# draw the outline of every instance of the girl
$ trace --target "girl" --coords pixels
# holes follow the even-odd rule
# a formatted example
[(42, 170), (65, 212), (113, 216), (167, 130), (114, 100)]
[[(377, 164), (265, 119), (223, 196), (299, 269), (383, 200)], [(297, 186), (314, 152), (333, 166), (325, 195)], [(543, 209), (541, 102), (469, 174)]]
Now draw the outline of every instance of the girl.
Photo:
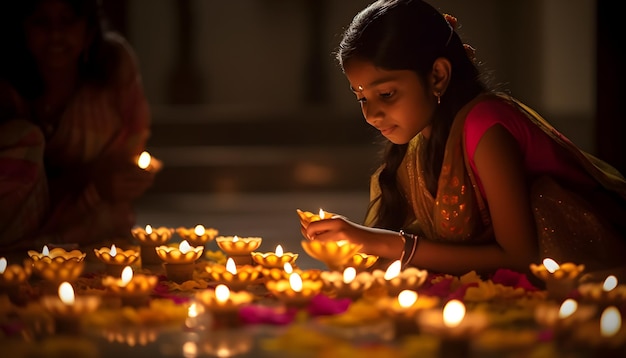
[(621, 265), (626, 254), (626, 183), (622, 175), (605, 163), (577, 148), (531, 109), (510, 96), (488, 89), (473, 60), (473, 48), (463, 44), (455, 29), (457, 19), (441, 13), (422, 0), (381, 0), (373, 3), (356, 15), (344, 34), (337, 52), (337, 59), (360, 105), (365, 119), (388, 140), (383, 162), (371, 178), (371, 198), (364, 226), (340, 217), (301, 224), (304, 236), (312, 240), (347, 240), (362, 244), (364, 252), (437, 272), (463, 274), (472, 270), (486, 274), (502, 267), (528, 273), (530, 263), (538, 263), (544, 257), (584, 264), (590, 270), (613, 269)]
[(0, 250), (33, 248), (41, 249), (42, 245), (71, 243), (83, 245), (128, 238), (134, 222), (132, 204), (152, 183), (154, 174), (137, 167), (136, 158), (144, 150), (149, 134), (149, 111), (133, 51), (123, 38), (104, 29), (98, 0), (25, 0), (3, 3), (3, 52), (0, 67)]

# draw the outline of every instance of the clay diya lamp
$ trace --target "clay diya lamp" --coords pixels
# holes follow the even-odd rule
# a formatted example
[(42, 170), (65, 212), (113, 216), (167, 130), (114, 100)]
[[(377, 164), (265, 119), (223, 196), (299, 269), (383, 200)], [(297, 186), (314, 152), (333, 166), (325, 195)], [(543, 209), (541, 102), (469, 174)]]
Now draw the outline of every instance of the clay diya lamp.
[(222, 284), (218, 284), (215, 289), (207, 289), (200, 291), (195, 294), (196, 301), (200, 302), (213, 316), (215, 324), (222, 326), (235, 326), (239, 325), (239, 310), (244, 306), (251, 303), (254, 297), (251, 293), (245, 291), (235, 292), (231, 292), (227, 285)]
[(306, 307), (315, 296), (321, 293), (323, 286), (323, 282), (320, 280), (303, 280), (299, 274), (295, 272), (290, 274), (288, 280), (269, 280), (265, 282), (265, 286), (270, 293), (282, 303), (289, 307), (302, 308)]
[(562, 301), (570, 296), (573, 291), (577, 288), (579, 279), (585, 268), (585, 265), (578, 265), (568, 262), (559, 265), (557, 262), (550, 258), (546, 258), (540, 266), (533, 263), (530, 264), (530, 270), (534, 275), (545, 283), (548, 297), (557, 301)]
[(215, 240), (219, 248), (227, 254), (227, 256), (232, 257), (236, 265), (252, 265), (253, 263), (251, 255), (252, 252), (258, 249), (263, 239), (259, 237), (249, 237), (227, 236), (218, 236)]
[(152, 275), (134, 274), (133, 270), (130, 266), (126, 266), (122, 272), (121, 277), (105, 276), (102, 281), (103, 286), (113, 295), (121, 299), (122, 305), (135, 307), (146, 306), (148, 305), (149, 299), (158, 281), (157, 276)]
[(366, 271), (375, 264), (379, 260), (379, 256), (362, 253), (356, 253), (345, 263), (345, 267), (352, 267), (358, 272)]
[(343, 272), (333, 271), (323, 271), (321, 274), (321, 279), (324, 283), (324, 291), (329, 293), (331, 295), (340, 298), (349, 298), (354, 300), (360, 298), (365, 291), (371, 287), (374, 282), (374, 277), (368, 272), (361, 272), (357, 273), (356, 269), (352, 267), (347, 267)]
[(62, 282), (75, 282), (84, 271), (86, 254), (78, 250), (67, 251), (61, 247), (56, 247), (50, 250), (45, 245), (41, 253), (34, 251), (27, 251), (32, 261), (32, 275), (41, 278), (43, 281), (41, 285), (43, 291), (49, 293), (54, 293)]
[(345, 240), (337, 241), (302, 240), (301, 245), (306, 253), (313, 258), (324, 263), (330, 271), (342, 271), (353, 258), (356, 253), (362, 248), (363, 244), (356, 244)]
[(236, 291), (244, 290), (251, 284), (255, 283), (260, 274), (260, 270), (251, 265), (243, 265), (237, 266), (232, 257), (228, 257), (226, 265), (221, 265), (217, 264), (206, 267), (206, 270), (214, 281), (228, 286), (231, 290)]
[(138, 251), (131, 249), (126, 250), (118, 248), (113, 244), (111, 247), (103, 247), (99, 249), (94, 249), (95, 256), (103, 263), (105, 264), (105, 273), (110, 276), (120, 277), (124, 267), (129, 266), (139, 261), (139, 257), (140, 253)]
[(378, 308), (392, 318), (395, 325), (395, 330), (396, 336), (403, 336), (407, 334), (415, 334), (419, 332), (419, 328), (417, 324), (417, 315), (423, 310), (432, 309), (438, 306), (440, 302), (439, 298), (430, 296), (420, 296), (415, 290), (402, 290), (396, 297), (381, 297), (375, 303)]
[(62, 282), (58, 288), (58, 295), (44, 295), (40, 302), (43, 307), (54, 319), (56, 332), (58, 333), (81, 334), (81, 323), (82, 317), (95, 311), (99, 307), (101, 300), (101, 296), (89, 295), (76, 296), (72, 285), (68, 282)]
[(308, 269), (304, 270), (293, 266), (290, 263), (286, 262), (282, 268), (261, 268), (261, 272), (264, 279), (269, 280), (288, 280), (290, 273), (297, 272), (303, 280), (321, 280), (321, 274), (323, 271), (319, 269)]
[(585, 305), (579, 304), (574, 298), (569, 298), (558, 304), (551, 300), (539, 303), (535, 308), (534, 313), (535, 320), (539, 325), (547, 328), (553, 331), (556, 340), (561, 343), (568, 340), (576, 326), (591, 319), (596, 315), (597, 309), (595, 305)]
[(264, 268), (283, 268), (286, 263), (288, 263), (292, 266), (295, 266), (295, 262), (299, 254), (288, 252), (283, 252), (282, 245), (277, 245), (275, 252), (269, 252), (265, 253), (257, 252), (252, 252), (251, 255), (253, 262), (260, 265)]
[(21, 296), (21, 288), (27, 284), (32, 272), (32, 260), (28, 259), (24, 260), (23, 264), (20, 265), (16, 264), (9, 264), (5, 257), (0, 257), (0, 292), (6, 293), (13, 304), (25, 304), (26, 298)]
[(201, 256), (204, 250), (203, 246), (195, 247), (191, 247), (187, 241), (183, 240), (178, 246), (178, 247), (163, 245), (156, 248), (157, 254), (163, 262), (168, 279), (175, 282), (180, 283), (193, 279), (193, 274), (195, 267), (195, 263)]
[(622, 284), (618, 284), (617, 278), (613, 275), (608, 275), (602, 283), (595, 283), (589, 282), (580, 284), (577, 288), (582, 300), (592, 303), (597, 304), (601, 307), (607, 307), (613, 305), (618, 306), (626, 301), (626, 285)]
[(135, 239), (139, 242), (140, 248), (141, 265), (160, 265), (161, 261), (156, 252), (156, 247), (167, 244), (173, 236), (173, 229), (165, 227), (152, 228), (152, 225), (146, 225), (145, 230), (144, 228), (136, 227), (131, 230), (131, 233)]
[(184, 240), (188, 241), (191, 246), (206, 246), (206, 244), (212, 241), (216, 238), (218, 234), (218, 230), (214, 228), (206, 228), (202, 225), (197, 225), (193, 228), (180, 227), (176, 229), (176, 233)]
[(374, 270), (372, 274), (377, 283), (385, 288), (390, 296), (397, 296), (401, 291), (409, 289), (414, 290), (420, 287), (425, 281), (428, 275), (428, 272), (414, 267), (409, 267), (403, 270), (401, 268), (401, 264), (400, 260), (396, 260), (388, 267), (386, 271), (378, 270)]

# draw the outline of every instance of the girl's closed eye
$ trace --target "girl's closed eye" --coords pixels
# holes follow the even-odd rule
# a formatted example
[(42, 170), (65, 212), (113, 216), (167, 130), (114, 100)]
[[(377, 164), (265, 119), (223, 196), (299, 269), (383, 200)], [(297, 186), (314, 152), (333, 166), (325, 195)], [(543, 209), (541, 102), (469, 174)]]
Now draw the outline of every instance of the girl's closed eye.
[(380, 97), (384, 99), (388, 99), (391, 98), (394, 94), (396, 92), (392, 91), (387, 91), (389, 92), (384, 92), (379, 94), (379, 98)]

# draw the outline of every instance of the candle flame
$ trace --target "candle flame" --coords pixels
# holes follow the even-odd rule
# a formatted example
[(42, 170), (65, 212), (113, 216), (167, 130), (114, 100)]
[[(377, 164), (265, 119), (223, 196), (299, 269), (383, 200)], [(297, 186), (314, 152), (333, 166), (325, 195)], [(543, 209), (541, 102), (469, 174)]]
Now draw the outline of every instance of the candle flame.
[(222, 303), (226, 302), (229, 298), (230, 294), (230, 290), (227, 286), (223, 284), (219, 284), (215, 289), (215, 297), (218, 302)]
[(566, 318), (570, 316), (577, 310), (578, 306), (577, 302), (573, 299), (569, 298), (564, 301), (561, 305), (559, 311), (559, 318), (562, 319)]
[(282, 257), (283, 253), (283, 249), (281, 245), (277, 245), (275, 252), (276, 256), (281, 257)]
[(443, 316), (444, 324), (448, 327), (455, 327), (459, 325), (463, 319), (465, 315), (466, 309), (464, 305), (461, 301), (456, 299), (451, 299), (444, 307), (443, 312)]
[(138, 166), (142, 169), (147, 169), (150, 164), (151, 160), (151, 156), (150, 155), (147, 151), (143, 151), (140, 155), (137, 161)]
[(234, 261), (231, 256), (231, 258), (228, 258), (226, 265), (226, 270), (232, 274), (235, 275), (237, 274), (237, 270), (236, 265)]
[(122, 285), (126, 286), (132, 279), (133, 277), (133, 271), (131, 267), (130, 266), (126, 266), (123, 270), (121, 274), (121, 281)]
[(406, 308), (410, 307), (417, 301), (418, 297), (418, 296), (417, 292), (410, 290), (404, 290), (399, 293), (397, 298), (398, 302), (401, 307)]
[(179, 250), (180, 250), (182, 254), (185, 254), (191, 250), (191, 246), (189, 244), (186, 240), (184, 240), (180, 242), (179, 246)]
[(110, 256), (115, 257), (117, 253), (117, 251), (115, 245), (113, 244), (110, 249), (110, 253), (109, 251)]
[(294, 272), (289, 275), (289, 279), (290, 285), (293, 291), (297, 292), (301, 292), (303, 287), (302, 279), (301, 278), (299, 274)]
[(7, 267), (7, 259), (5, 257), (1, 257), (3, 258), (0, 258), (0, 274), (3, 274), (5, 271)]
[(145, 232), (149, 235), (151, 234), (153, 230), (152, 229), (151, 225), (146, 225), (145, 230)]
[(400, 260), (396, 260), (388, 267), (384, 275), (384, 279), (386, 280), (390, 280), (399, 275), (399, 274), (401, 270), (401, 262)]
[(545, 268), (546, 268), (548, 272), (553, 273), (560, 268), (559, 264), (557, 262), (550, 258), (547, 258), (543, 260), (543, 264)]
[(49, 256), (49, 250), (47, 246), (48, 245), (44, 245), (43, 249), (42, 250), (42, 255), (45, 256)]
[(202, 236), (204, 235), (206, 231), (204, 226), (202, 225), (196, 225), (194, 231), (195, 235), (198, 236)]
[(608, 292), (616, 288), (618, 282), (616, 276), (612, 275), (609, 275), (605, 280), (603, 284), (603, 290), (606, 292)]
[(344, 269), (343, 276), (343, 281), (345, 284), (349, 284), (350, 283), (355, 279), (356, 275), (356, 269), (353, 267), (346, 267), (348, 268)]
[(319, 215), (320, 219), (324, 219), (325, 218), (325, 214), (323, 210), (323, 209), (320, 208), (319, 213)]
[(284, 270), (287, 274), (291, 274), (293, 271), (293, 269), (292, 265), (288, 262), (287, 261), (284, 265)]
[(62, 302), (67, 305), (73, 305), (75, 301), (75, 297), (74, 292), (72, 285), (68, 282), (64, 282), (59, 285), (58, 292), (58, 294)]
[(193, 302), (189, 305), (188, 310), (188, 317), (189, 317), (193, 318), (198, 316), (198, 311), (197, 306), (195, 302)]
[(619, 310), (614, 306), (610, 306), (605, 309), (602, 313), (600, 321), (601, 329), (601, 333), (603, 337), (608, 337), (613, 336), (618, 333), (621, 328), (621, 316)]
[(187, 341), (183, 343), (182, 350), (182, 355), (185, 357), (197, 357), (198, 355), (198, 346), (196, 342), (192, 341)]

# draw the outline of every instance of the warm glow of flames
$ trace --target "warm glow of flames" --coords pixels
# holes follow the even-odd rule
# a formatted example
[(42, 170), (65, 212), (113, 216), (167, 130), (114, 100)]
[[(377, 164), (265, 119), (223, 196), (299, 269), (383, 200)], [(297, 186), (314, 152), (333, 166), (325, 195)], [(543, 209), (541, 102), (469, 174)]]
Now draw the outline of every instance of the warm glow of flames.
[(146, 225), (145, 230), (146, 234), (150, 235), (152, 232), (153, 231), (151, 225)]
[(291, 274), (293, 272), (293, 268), (291, 264), (288, 262), (286, 262), (283, 267), (284, 267), (284, 271), (288, 274)]
[(397, 298), (398, 302), (401, 307), (406, 308), (410, 307), (417, 301), (418, 297), (418, 296), (417, 292), (410, 290), (404, 290), (399, 293)]
[(140, 155), (137, 162), (138, 166), (142, 169), (146, 169), (150, 165), (151, 159), (151, 158), (150, 154), (146, 151), (145, 151), (140, 154)]
[(237, 274), (237, 270), (236, 265), (233, 259), (228, 257), (226, 265), (226, 270), (232, 274), (235, 275)]
[(552, 259), (551, 258), (547, 258), (543, 260), (543, 264), (545, 268), (546, 268), (548, 272), (553, 273), (559, 269), (560, 267), (558, 263)]
[(58, 294), (62, 302), (67, 305), (73, 305), (75, 301), (74, 289), (73, 289), (72, 285), (68, 282), (64, 282), (59, 285), (58, 292)]
[(189, 305), (187, 315), (189, 317), (194, 318), (198, 316), (198, 311), (197, 306), (195, 302), (194, 302)]
[(220, 284), (216, 286), (215, 291), (215, 297), (218, 302), (223, 303), (227, 301), (228, 301), (230, 295), (230, 291), (228, 287), (224, 284)]
[(320, 219), (324, 219), (325, 218), (325, 214), (323, 210), (323, 209), (320, 208), (319, 213), (319, 215)]
[(349, 284), (350, 283), (355, 279), (356, 275), (356, 269), (353, 267), (347, 267), (343, 272), (343, 281), (345, 284)]
[(185, 341), (187, 342), (183, 343), (182, 349), (182, 353), (184, 357), (197, 357), (198, 355), (198, 346), (196, 342), (190, 341)]
[(388, 267), (384, 275), (384, 279), (386, 280), (390, 280), (399, 275), (401, 270), (401, 262), (400, 260), (396, 260)]
[(298, 273), (291, 273), (289, 276), (290, 287), (291, 287), (293, 291), (297, 292), (301, 292), (303, 287), (302, 279)]
[(465, 305), (459, 300), (454, 299), (449, 301), (446, 304), (443, 309), (443, 318), (444, 324), (448, 327), (455, 327), (459, 325), (462, 321), (465, 315), (466, 311)]
[(239, 241), (238, 235), (237, 237), (236, 234), (233, 238), (232, 242), (236, 242)]
[(115, 245), (113, 244), (110, 249), (110, 253), (109, 251), (110, 256), (115, 257), (117, 253), (117, 251)]
[(47, 246), (48, 245), (44, 245), (43, 249), (42, 250), (42, 255), (45, 256), (49, 256), (49, 250)]
[(616, 288), (618, 283), (616, 276), (612, 275), (609, 275), (605, 280), (603, 284), (603, 290), (606, 292), (608, 292)]
[(573, 299), (569, 298), (564, 301), (561, 305), (559, 311), (559, 318), (562, 319), (566, 318), (570, 316), (576, 311), (578, 307), (578, 302)]
[(5, 271), (7, 267), (7, 262), (6, 258), (2, 257), (1, 259), (0, 257), (0, 274), (3, 274)]
[(185, 254), (191, 250), (191, 246), (189, 244), (186, 240), (182, 240), (179, 245), (179, 249), (182, 254)]
[(621, 323), (622, 319), (619, 310), (614, 306), (610, 306), (605, 309), (602, 313), (600, 321), (601, 328), (601, 332), (602, 336), (607, 337), (613, 336), (619, 332), (621, 328)]
[(122, 285), (126, 286), (132, 279), (133, 277), (133, 271), (131, 267), (130, 266), (126, 266), (123, 270), (121, 274), (121, 281)]
[(281, 245), (277, 245), (275, 252), (276, 256), (281, 257), (282, 257), (283, 253), (283, 249)]
[(198, 225), (194, 227), (194, 232), (196, 236), (201, 236), (205, 234), (206, 232), (205, 227), (202, 225)]

